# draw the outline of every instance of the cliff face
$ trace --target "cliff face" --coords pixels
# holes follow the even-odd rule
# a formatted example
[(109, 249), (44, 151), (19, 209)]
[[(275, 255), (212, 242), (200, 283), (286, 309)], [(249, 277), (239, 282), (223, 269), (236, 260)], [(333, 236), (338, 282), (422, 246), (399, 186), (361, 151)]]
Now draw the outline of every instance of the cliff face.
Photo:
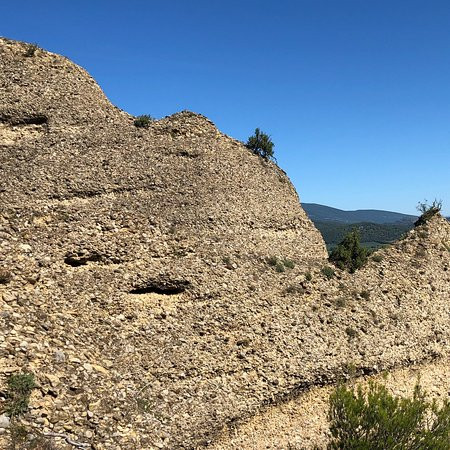
[[(338, 273), (338, 279), (327, 280), (320, 272), (327, 256), (323, 239), (302, 210), (295, 191), (285, 174), (275, 165), (251, 153), (241, 143), (219, 132), (207, 118), (187, 111), (153, 122), (148, 129), (135, 128), (132, 117), (112, 106), (86, 72), (63, 57), (38, 50), (33, 57), (25, 57), (26, 44), (0, 39), (0, 267), (5, 275), (0, 284), (0, 392), (9, 374), (25, 370), (34, 372), (40, 388), (34, 391), (27, 420), (44, 430), (62, 431), (101, 448), (163, 448), (190, 447), (205, 444), (228, 422), (253, 414), (261, 405), (281, 399), (311, 385), (331, 381), (351, 364), (370, 372), (443, 354), (448, 343), (449, 254), (449, 224), (439, 218), (384, 253), (381, 263), (372, 262), (355, 276)], [(287, 262), (277, 270), (267, 262), (271, 256), (296, 263), (294, 268)], [(361, 299), (360, 292), (369, 289), (370, 300)], [(311, 272), (312, 281), (305, 280), (305, 272)]]

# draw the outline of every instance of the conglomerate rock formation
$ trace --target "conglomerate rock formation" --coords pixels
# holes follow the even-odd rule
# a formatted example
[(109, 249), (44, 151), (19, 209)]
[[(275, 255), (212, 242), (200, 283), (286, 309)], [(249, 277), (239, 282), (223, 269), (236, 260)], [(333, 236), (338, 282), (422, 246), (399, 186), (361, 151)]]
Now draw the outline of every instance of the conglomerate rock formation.
[[(219, 132), (206, 117), (186, 111), (152, 122), (148, 129), (135, 127), (134, 118), (114, 107), (85, 71), (63, 57), (39, 49), (27, 58), (27, 44), (0, 38), (0, 392), (6, 393), (6, 381), (11, 374), (33, 372), (38, 385), (31, 397), (29, 410), (20, 420), (35, 433), (60, 433), (96, 448), (191, 448), (210, 444), (224, 426), (255, 414), (262, 405), (279, 402), (316, 385), (333, 382), (352, 366), (364, 374), (446, 356), (449, 342), (450, 252), (450, 225), (438, 216), (389, 249), (383, 250), (354, 276), (339, 271), (329, 280), (320, 270), (327, 264), (325, 243), (302, 209), (295, 191), (283, 170), (247, 150), (241, 143)], [(3, 429), (0, 440), (10, 440), (10, 431)]]

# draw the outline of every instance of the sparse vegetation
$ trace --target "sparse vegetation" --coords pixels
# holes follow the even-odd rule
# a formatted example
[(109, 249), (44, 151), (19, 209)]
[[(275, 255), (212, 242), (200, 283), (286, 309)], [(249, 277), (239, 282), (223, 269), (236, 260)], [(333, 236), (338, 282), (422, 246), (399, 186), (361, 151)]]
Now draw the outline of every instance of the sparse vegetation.
[(361, 297), (365, 300), (369, 300), (370, 298), (370, 292), (367, 290), (362, 290), (360, 294)]
[(264, 133), (258, 128), (256, 128), (254, 135), (250, 136), (245, 146), (250, 149), (254, 153), (261, 156), (265, 159), (274, 159), (274, 152), (273, 150), (274, 144), (272, 141), (270, 136)]
[(330, 279), (334, 277), (335, 273), (334, 269), (329, 266), (325, 266), (321, 269), (321, 273), (327, 278)]
[(29, 400), (32, 390), (36, 387), (33, 374), (29, 373), (19, 373), (10, 376), (7, 381), (7, 386), (5, 412), (8, 416), (13, 417), (18, 416), (27, 411)]
[(305, 275), (305, 280), (309, 282), (310, 281), (312, 280), (312, 276), (311, 272), (306, 272)]
[(328, 445), (329, 449), (393, 450), (432, 449), (448, 449), (450, 426), (450, 403), (447, 399), (439, 409), (435, 402), (427, 402), (425, 394), (417, 384), (412, 398), (406, 398), (396, 397), (390, 394), (384, 385), (371, 382), (366, 390), (359, 385), (357, 388), (350, 388), (345, 385), (338, 386), (330, 398), (328, 417), (330, 422), (331, 439)]
[(354, 329), (350, 327), (347, 327), (345, 331), (349, 338), (352, 339), (356, 337), (357, 335), (357, 331)]
[(271, 266), (276, 266), (278, 261), (278, 258), (274, 256), (272, 256), (267, 259), (267, 263)]
[(280, 259), (274, 256), (270, 256), (272, 257), (267, 258), (267, 262), (270, 266), (274, 267), (276, 271), (280, 273), (285, 272), (286, 268), (291, 269), (295, 267), (295, 263), (291, 260), (284, 258), (286, 259)]
[(14, 450), (57, 450), (58, 448), (53, 444), (51, 440), (35, 429), (28, 428), (19, 423), (13, 423), (10, 429), (10, 438), (11, 440), (9, 449)]
[(291, 269), (293, 269), (295, 267), (295, 263), (292, 260), (288, 259), (284, 259), (282, 262), (285, 267)]
[(25, 57), (34, 57), (36, 52), (39, 48), (36, 44), (35, 44), (32, 43), (27, 45), (26, 50), (24, 54)]
[(150, 124), (154, 119), (149, 115), (141, 115), (137, 117), (136, 117), (134, 121), (134, 125), (139, 128), (147, 128), (151, 125)]
[(20, 423), (14, 422), (10, 428), (10, 445), (7, 449), (16, 450), (56, 450), (61, 447), (56, 447), (50, 439), (35, 428), (29, 426), (27, 427)]
[(140, 397), (136, 399), (136, 401), (138, 410), (144, 413), (146, 413), (151, 412), (154, 408), (151, 401), (144, 397)]
[(223, 263), (227, 266), (231, 266), (232, 263), (231, 258), (232, 257), (226, 256), (222, 258)]
[(428, 204), (427, 199), (423, 202), (418, 202), (417, 209), (421, 214), (417, 221), (414, 224), (415, 227), (422, 225), (428, 222), (431, 218), (440, 213), (442, 206), (442, 202), (440, 199), (439, 201), (435, 199), (431, 204), (432, 205)]
[(372, 257), (372, 259), (373, 261), (378, 263), (382, 261), (383, 260), (383, 256), (380, 254), (374, 254)]
[(367, 262), (367, 250), (360, 245), (360, 237), (357, 230), (354, 230), (347, 234), (347, 235), (343, 240), (332, 252), (329, 259), (332, 262), (339, 268), (343, 270), (345, 269), (352, 273), (353, 273)]

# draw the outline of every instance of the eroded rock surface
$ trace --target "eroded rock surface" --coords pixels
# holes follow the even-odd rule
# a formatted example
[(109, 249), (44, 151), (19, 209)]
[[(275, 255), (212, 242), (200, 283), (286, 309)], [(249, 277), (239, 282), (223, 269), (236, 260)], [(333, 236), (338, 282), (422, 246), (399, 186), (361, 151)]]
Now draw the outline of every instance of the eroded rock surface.
[[(314, 388), (289, 401), (280, 404), (270, 405), (244, 423), (239, 426), (226, 427), (221, 437), (209, 449), (214, 450), (238, 450), (242, 449), (253, 450), (267, 449), (278, 450), (288, 449), (295, 450), (326, 448), (330, 435), (328, 416), (329, 408), (329, 398), (334, 389), (331, 385)], [(351, 385), (357, 385), (367, 388), (369, 380), (385, 385), (391, 394), (400, 397), (412, 397), (414, 389), (418, 381), (428, 400), (435, 400), (440, 407), (443, 400), (447, 399), (450, 391), (450, 380), (448, 376), (449, 360), (444, 358), (425, 365), (415, 365), (410, 367), (394, 370), (388, 373), (348, 380)]]
[[(252, 415), (263, 405), (288, 398), (312, 386), (332, 382), (352, 365), (365, 374), (435, 358), (446, 353), (449, 341), (450, 225), (439, 216), (382, 254), (382, 258), (352, 276), (339, 272), (330, 281), (320, 272), (327, 259), (324, 242), (300, 206), (296, 192), (282, 170), (248, 151), (241, 143), (219, 132), (206, 117), (185, 111), (151, 123), (148, 129), (135, 128), (132, 117), (114, 107), (86, 72), (63, 57), (38, 49), (33, 57), (25, 57), (26, 44), (0, 38), (0, 268), (6, 276), (0, 277), (0, 391), (5, 392), (7, 376), (22, 371), (33, 371), (38, 385), (23, 420), (44, 432), (62, 433), (98, 448), (190, 448), (210, 443), (226, 424)], [(271, 257), (295, 262), (294, 269), (285, 264), (283, 273), (267, 262)]]

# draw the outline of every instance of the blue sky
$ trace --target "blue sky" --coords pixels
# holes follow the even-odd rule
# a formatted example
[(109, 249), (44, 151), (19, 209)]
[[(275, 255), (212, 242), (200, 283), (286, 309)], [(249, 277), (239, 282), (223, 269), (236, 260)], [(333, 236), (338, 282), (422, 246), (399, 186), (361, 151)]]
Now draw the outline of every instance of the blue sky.
[(429, 0), (259, 0), (83, 1), (26, 1), (3, 2), (0, 8), (0, 34), (6, 37), (33, 42), (48, 50), (63, 54), (88, 70), (114, 104), (134, 115), (147, 113), (158, 118), (186, 108), (206, 115), (224, 132), (243, 141), (258, 127), (272, 136), (279, 165), (287, 172), (304, 202), (316, 202), (344, 209), (384, 209), (414, 214), (417, 201), (443, 199), (445, 214), (450, 213), (450, 2)]

